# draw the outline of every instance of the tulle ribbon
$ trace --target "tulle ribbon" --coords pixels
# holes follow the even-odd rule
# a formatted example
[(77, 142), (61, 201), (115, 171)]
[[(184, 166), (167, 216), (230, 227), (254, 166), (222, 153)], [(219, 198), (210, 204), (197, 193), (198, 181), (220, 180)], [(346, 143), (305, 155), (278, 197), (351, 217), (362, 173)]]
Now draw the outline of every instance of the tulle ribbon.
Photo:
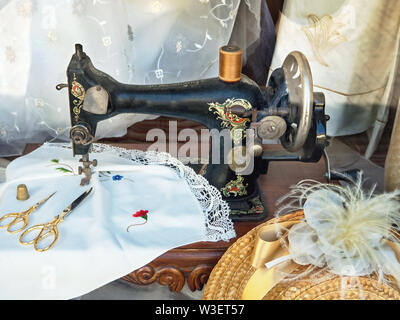
[[(291, 227), (303, 220), (292, 220), (263, 226), (258, 231), (256, 236), (255, 243), (251, 259), (251, 264), (255, 271), (247, 283), (243, 291), (242, 296), (242, 300), (262, 300), (272, 288), (283, 280), (300, 266), (291, 259), (288, 249), (282, 245), (282, 238), (287, 237)], [(391, 241), (386, 241), (386, 243), (393, 251), (400, 264), (400, 245)], [(284, 231), (281, 237), (277, 236)]]

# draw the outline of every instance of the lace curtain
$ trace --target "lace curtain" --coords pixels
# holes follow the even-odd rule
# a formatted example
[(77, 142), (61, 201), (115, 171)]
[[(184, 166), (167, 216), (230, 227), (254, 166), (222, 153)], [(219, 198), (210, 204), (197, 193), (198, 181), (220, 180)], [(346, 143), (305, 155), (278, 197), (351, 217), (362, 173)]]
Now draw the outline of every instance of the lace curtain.
[[(96, 67), (123, 83), (142, 84), (156, 84), (177, 82), (212, 77), (218, 75), (218, 49), (229, 42), (235, 22), (238, 21), (237, 32), (244, 35), (235, 37), (235, 42), (245, 49), (245, 63), (247, 55), (254, 53), (260, 33), (261, 7), (267, 5), (259, 0), (56, 0), (0, 0), (0, 156), (21, 154), (26, 143), (39, 142), (55, 139), (67, 141), (70, 124), (67, 91), (56, 91), (55, 85), (66, 82), (66, 69), (74, 49), (74, 43), (81, 43)], [(125, 135), (127, 127), (147, 117), (146, 115), (130, 114), (107, 120), (98, 127), (97, 138)], [(270, 22), (271, 17), (265, 13)]]

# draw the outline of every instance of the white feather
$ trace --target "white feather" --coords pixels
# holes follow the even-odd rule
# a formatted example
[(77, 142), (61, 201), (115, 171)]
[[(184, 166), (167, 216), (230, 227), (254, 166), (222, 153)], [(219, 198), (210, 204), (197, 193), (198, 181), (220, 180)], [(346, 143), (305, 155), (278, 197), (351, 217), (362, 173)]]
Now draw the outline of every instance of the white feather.
[(282, 205), (275, 216), (279, 216), (299, 209), (304, 211), (304, 221), (288, 230), (288, 243), (282, 238), (283, 245), (287, 247), (293, 260), (299, 264), (325, 268), (332, 273), (342, 276), (361, 276), (375, 273), (381, 281), (387, 281), (386, 275), (392, 275), (400, 284), (400, 265), (394, 254), (392, 249), (387, 246), (386, 241), (390, 241), (396, 244), (400, 244), (397, 231), (400, 225), (400, 205), (399, 200), (400, 190), (381, 194), (374, 194), (375, 187), (369, 190), (363, 190), (362, 173), (360, 173), (355, 181), (347, 177), (349, 183), (345, 186), (325, 184), (310, 180), (304, 180), (294, 186), (288, 194), (279, 200), (278, 204)]

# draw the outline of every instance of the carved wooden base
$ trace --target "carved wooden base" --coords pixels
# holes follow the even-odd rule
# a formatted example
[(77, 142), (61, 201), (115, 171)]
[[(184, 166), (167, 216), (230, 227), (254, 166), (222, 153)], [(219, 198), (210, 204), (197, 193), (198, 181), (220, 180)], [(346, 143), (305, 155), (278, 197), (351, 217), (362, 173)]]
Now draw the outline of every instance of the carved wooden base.
[(214, 266), (212, 265), (200, 265), (194, 268), (190, 273), (186, 273), (177, 267), (170, 266), (166, 266), (156, 269), (152, 265), (147, 265), (123, 277), (122, 279), (129, 282), (139, 285), (148, 285), (155, 282), (161, 285), (169, 287), (170, 291), (177, 292), (181, 291), (186, 281), (191, 291), (202, 290), (204, 285), (207, 281), (210, 274)]
[(179, 292), (183, 288), (185, 281), (185, 277), (182, 271), (177, 268), (165, 266), (156, 270), (150, 265), (146, 265), (122, 278), (124, 280), (140, 285), (148, 285), (157, 281), (160, 285), (169, 286), (170, 291), (175, 291)]
[(160, 256), (156, 259), (147, 265), (134, 271), (122, 278), (124, 280), (139, 285), (148, 285), (156, 282), (161, 285), (168, 286), (171, 291), (181, 292), (186, 280), (189, 288), (193, 291), (198, 290), (202, 290), (213, 268), (217, 262), (222, 256), (231, 242), (226, 242), (220, 241), (218, 242), (201, 242), (194, 244), (173, 249)]
[(214, 266), (215, 265), (200, 265), (193, 269), (192, 271), (188, 276), (187, 281), (189, 288), (193, 291), (198, 290), (202, 290), (204, 285), (207, 281), (212, 270)]

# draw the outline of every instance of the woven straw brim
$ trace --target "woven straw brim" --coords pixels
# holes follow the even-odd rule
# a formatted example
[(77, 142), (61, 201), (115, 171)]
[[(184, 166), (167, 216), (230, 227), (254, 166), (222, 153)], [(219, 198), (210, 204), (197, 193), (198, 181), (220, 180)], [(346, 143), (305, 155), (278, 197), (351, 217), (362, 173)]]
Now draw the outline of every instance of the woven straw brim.
[[(374, 275), (363, 277), (344, 277), (342, 278), (315, 267), (311, 274), (296, 280), (284, 281), (278, 284), (268, 292), (264, 299), (269, 300), (315, 300), (319, 299), (326, 300), (352, 299), (381, 300), (400, 300), (400, 293), (398, 287), (393, 284), (383, 283), (378, 283), (377, 277)], [(219, 261), (212, 271), (205, 287), (202, 300), (240, 300), (246, 284), (255, 271), (251, 264), (251, 257), (253, 250), (258, 229), (266, 225), (271, 224), (277, 221), (272, 219), (254, 228), (231, 245)], [(279, 218), (279, 222), (298, 220), (303, 218), (303, 211), (298, 211)], [(301, 273), (305, 271), (307, 267), (300, 266), (293, 274)]]

